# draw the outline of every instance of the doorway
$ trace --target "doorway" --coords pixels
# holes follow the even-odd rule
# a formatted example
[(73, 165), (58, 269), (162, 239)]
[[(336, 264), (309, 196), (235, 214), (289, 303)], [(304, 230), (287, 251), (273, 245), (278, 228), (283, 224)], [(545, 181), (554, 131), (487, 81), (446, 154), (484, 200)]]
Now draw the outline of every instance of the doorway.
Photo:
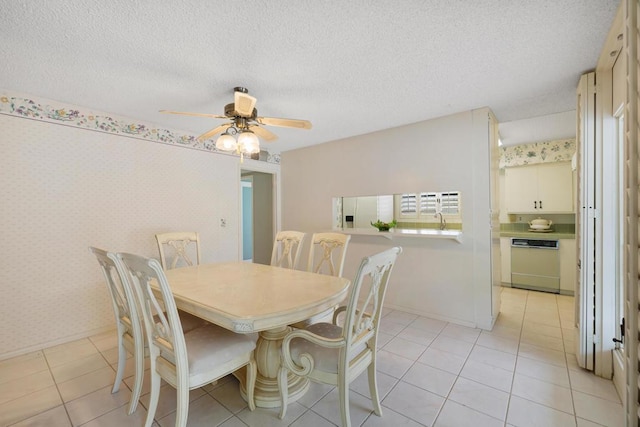
[(242, 223), (241, 232), (241, 252), (243, 260), (268, 265), (270, 261), (275, 229), (275, 185), (273, 173), (264, 172), (242, 168), (241, 173), (241, 219)]

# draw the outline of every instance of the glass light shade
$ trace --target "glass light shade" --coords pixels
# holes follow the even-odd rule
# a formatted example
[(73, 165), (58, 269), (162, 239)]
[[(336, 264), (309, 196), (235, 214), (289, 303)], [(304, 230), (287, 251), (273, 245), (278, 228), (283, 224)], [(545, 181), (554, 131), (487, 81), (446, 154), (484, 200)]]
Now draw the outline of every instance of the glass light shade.
[(237, 145), (235, 138), (231, 135), (225, 133), (220, 136), (216, 141), (216, 148), (220, 150), (227, 151), (236, 151)]
[(248, 154), (259, 153), (260, 149), (258, 137), (254, 133), (250, 131), (244, 131), (238, 135), (238, 145), (240, 151)]

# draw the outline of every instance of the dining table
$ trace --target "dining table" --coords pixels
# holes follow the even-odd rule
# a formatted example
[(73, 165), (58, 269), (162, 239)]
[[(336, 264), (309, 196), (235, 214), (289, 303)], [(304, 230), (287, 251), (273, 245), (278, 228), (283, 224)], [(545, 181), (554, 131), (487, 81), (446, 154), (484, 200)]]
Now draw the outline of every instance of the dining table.
[[(280, 406), (281, 400), (276, 377), (280, 366), (280, 352), (282, 340), (291, 329), (289, 325), (302, 321), (336, 306), (345, 299), (350, 283), (349, 279), (291, 269), (240, 261), (203, 264), (169, 270), (165, 272), (178, 308), (220, 326), (240, 334), (258, 333), (255, 354), (257, 366), (257, 376), (254, 394), (256, 407), (270, 408)], [(288, 384), (288, 401), (295, 401), (306, 393), (309, 387), (309, 380), (289, 373)], [(240, 380), (240, 391), (246, 401), (245, 370), (240, 370), (233, 374)]]

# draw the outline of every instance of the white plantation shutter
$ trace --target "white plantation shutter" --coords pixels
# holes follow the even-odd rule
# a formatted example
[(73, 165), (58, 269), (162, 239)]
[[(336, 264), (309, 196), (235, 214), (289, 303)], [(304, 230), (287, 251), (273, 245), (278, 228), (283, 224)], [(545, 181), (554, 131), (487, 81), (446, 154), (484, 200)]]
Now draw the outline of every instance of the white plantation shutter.
[(440, 207), (441, 213), (444, 215), (455, 215), (459, 214), (459, 208), (460, 198), (458, 192), (447, 192), (445, 193), (421, 193), (420, 198), (420, 213), (433, 215), (436, 214), (438, 204)]
[(411, 216), (417, 214), (417, 194), (413, 193), (414, 194), (402, 194), (401, 199), (401, 214), (404, 216)]

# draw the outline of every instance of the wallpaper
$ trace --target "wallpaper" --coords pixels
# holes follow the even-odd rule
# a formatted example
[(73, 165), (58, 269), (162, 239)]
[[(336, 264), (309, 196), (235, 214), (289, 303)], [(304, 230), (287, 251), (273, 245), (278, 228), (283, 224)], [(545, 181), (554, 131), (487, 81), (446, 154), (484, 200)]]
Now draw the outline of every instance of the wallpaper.
[(116, 327), (106, 287), (97, 262), (87, 248), (96, 246), (107, 250), (129, 252), (152, 257), (159, 256), (154, 234), (172, 231), (199, 231), (203, 262), (237, 260), (239, 251), (239, 226), (238, 157), (191, 149), (144, 140), (132, 140), (121, 134), (88, 131), (75, 126), (65, 126), (0, 114), (2, 153), (0, 157), (0, 218), (3, 234), (0, 244), (0, 291), (3, 296), (0, 302), (3, 332), (0, 336), (0, 359), (75, 339)]
[[(181, 146), (194, 149), (214, 152), (218, 151), (215, 146), (215, 140), (211, 139), (201, 142), (196, 139), (197, 135), (161, 128), (151, 124), (138, 122), (133, 119), (118, 117), (102, 113), (89, 111), (85, 108), (64, 104), (54, 101), (21, 96), (3, 91), (0, 94), (0, 114), (6, 114), (68, 126), (151, 141), (158, 143)], [(266, 161), (272, 163), (280, 164), (280, 154), (268, 154)], [(260, 160), (256, 156), (254, 160)]]
[(571, 161), (576, 149), (575, 139), (563, 139), (558, 140), (525, 144), (513, 146), (501, 147), (500, 158), (500, 168), (532, 164), (552, 162)]

